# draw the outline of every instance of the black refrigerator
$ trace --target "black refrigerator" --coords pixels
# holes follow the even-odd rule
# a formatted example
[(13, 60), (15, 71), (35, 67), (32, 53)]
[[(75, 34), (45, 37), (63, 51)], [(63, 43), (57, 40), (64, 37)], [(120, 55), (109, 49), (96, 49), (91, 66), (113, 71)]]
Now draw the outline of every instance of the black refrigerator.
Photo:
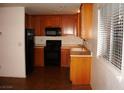
[(31, 74), (34, 68), (34, 30), (32, 29), (25, 29), (25, 49), (26, 63), (26, 75), (27, 75)]

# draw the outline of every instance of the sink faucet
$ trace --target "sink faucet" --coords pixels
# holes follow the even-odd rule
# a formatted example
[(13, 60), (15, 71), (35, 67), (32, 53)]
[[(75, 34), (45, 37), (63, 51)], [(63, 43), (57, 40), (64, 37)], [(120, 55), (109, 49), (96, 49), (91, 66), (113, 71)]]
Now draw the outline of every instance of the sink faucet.
[(82, 39), (82, 44), (85, 45), (86, 45), (86, 39)]

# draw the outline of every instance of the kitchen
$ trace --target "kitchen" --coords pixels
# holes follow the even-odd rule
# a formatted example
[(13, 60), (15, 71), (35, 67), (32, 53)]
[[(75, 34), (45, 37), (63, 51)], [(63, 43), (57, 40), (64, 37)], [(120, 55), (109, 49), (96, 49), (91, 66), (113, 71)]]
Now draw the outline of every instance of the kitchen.
[[(123, 4), (110, 4), (76, 3), (64, 3), (58, 4), (54, 3), (50, 4), (50, 3), (23, 4), (7, 4), (3, 3), (5, 4), (0, 4), (0, 13), (1, 11), (0, 18), (1, 22), (0, 23), (0, 38), (1, 38), (0, 42), (2, 43), (0, 51), (1, 52), (0, 57), (0, 79), (1, 83), (0, 88), (4, 87), (7, 87), (3, 89), (65, 89), (79, 89), (83, 90), (100, 89), (123, 89), (123, 67), (120, 61), (115, 62), (114, 57), (111, 62), (113, 67), (109, 66), (101, 57), (102, 54), (104, 54), (102, 57), (107, 59), (107, 55), (110, 59), (114, 56), (117, 56), (115, 52), (114, 48), (119, 51), (120, 55), (116, 58), (120, 58), (122, 53), (121, 50), (123, 40), (121, 40), (119, 44), (119, 49), (116, 43), (111, 43), (117, 47), (109, 47), (106, 45), (111, 45), (110, 43), (103, 41), (112, 40), (108, 38), (106, 39), (105, 36), (106, 35), (110, 36), (110, 33), (106, 34), (108, 32), (102, 32), (104, 29), (99, 27), (105, 27), (106, 31), (110, 31), (109, 27), (111, 23), (109, 19), (111, 17), (113, 18), (112, 22), (115, 23), (113, 20), (118, 19), (113, 17), (117, 17), (111, 15), (117, 14), (112, 10), (112, 14), (110, 9), (115, 9), (118, 11), (122, 11), (122, 13), (118, 14), (119, 16), (119, 31), (121, 31), (111, 35), (117, 37), (113, 40), (118, 39), (117, 38), (118, 33), (122, 33), (123, 25), (122, 27), (123, 21)], [(122, 71), (122, 74), (118, 73), (118, 69)], [(103, 19), (107, 16), (108, 17), (107, 21)], [(98, 13), (101, 8), (101, 15)], [(108, 25), (99, 24), (102, 22)], [(119, 34), (119, 41), (122, 36)], [(113, 82), (117, 82), (117, 85), (114, 85)], [(112, 27), (115, 29), (118, 29), (118, 27)], [(34, 36), (30, 38), (30, 35)], [(109, 53), (113, 53), (113, 55), (109, 54)], [(115, 26), (114, 24), (110, 26)], [(116, 31), (118, 30), (114, 30), (112, 31)], [(31, 31), (31, 33), (27, 33)]]
[[(64, 5), (60, 4), (57, 9), (57, 14), (54, 14), (54, 12), (52, 12), (54, 15), (32, 15), (26, 14), (26, 28), (33, 28), (35, 31), (35, 54), (34, 52), (35, 58), (34, 65), (37, 67), (45, 67), (50, 66), (55, 68), (55, 66), (62, 68), (62, 67), (69, 68), (74, 72), (73, 69), (75, 69), (78, 67), (72, 66), (72, 70), (71, 67), (71, 60), (75, 60), (75, 58), (79, 59), (77, 57), (81, 58), (81, 60), (77, 60), (77, 61), (81, 61), (83, 60), (83, 56), (84, 55), (84, 60), (88, 61), (87, 64), (84, 62), (85, 66), (80, 68), (84, 68), (79, 70), (81, 71), (84, 70), (84, 75), (82, 73), (79, 73), (79, 75), (82, 74), (83, 77), (81, 78), (85, 80), (82, 80), (78, 81), (79, 80), (78, 77), (76, 78), (77, 74), (75, 76), (75, 73), (79, 72), (78, 70), (70, 76), (70, 79), (74, 77), (77, 81), (76, 83), (76, 81), (73, 83), (73, 79), (72, 82), (73, 84), (86, 84), (90, 84), (90, 78), (91, 58), (91, 54), (89, 50), (85, 47), (83, 45), (83, 39), (81, 39), (81, 32), (77, 31), (81, 28), (78, 27), (80, 26), (79, 19), (80, 13), (78, 13), (80, 10), (81, 4), (77, 4), (78, 6), (76, 13), (70, 14), (63, 14), (62, 15), (62, 11), (60, 11), (61, 15), (60, 13), (59, 15), (59, 10), (64, 10), (67, 6), (63, 4)], [(92, 4), (84, 4), (83, 7), (88, 10), (85, 10), (85, 12), (82, 7), (82, 9), (85, 13), (86, 15), (91, 16), (92, 16)], [(88, 19), (89, 23), (86, 23), (89, 25), (89, 29), (91, 29), (92, 19), (89, 20), (89, 17)], [(89, 9), (91, 12), (88, 14), (86, 14)], [(89, 67), (85, 69), (86, 64)], [(56, 47), (59, 46), (60, 46), (60, 48)], [(86, 74), (85, 72), (86, 70), (87, 72)], [(50, 4), (53, 6), (55, 5)], [(87, 18), (84, 19), (87, 20)], [(83, 51), (84, 48), (84, 53)], [(72, 55), (71, 53), (72, 50)], [(76, 53), (76, 58), (75, 56)], [(58, 50), (56, 49), (58, 48)], [(81, 54), (80, 56), (80, 52)], [(71, 72), (69, 73), (71, 74)], [(71, 7), (71, 4), (70, 5)], [(76, 7), (76, 4), (75, 5)], [(56, 13), (56, 10), (55, 12)], [(87, 37), (88, 39), (88, 36)], [(87, 54), (88, 53), (90, 54)], [(74, 74), (74, 76), (73, 75)]]
[[(43, 77), (38, 81), (44, 81), (41, 83), (45, 82), (44, 85), (48, 83), (48, 87), (50, 86), (50, 83), (48, 82), (50, 77), (52, 77), (51, 72), (52, 74), (52, 70), (55, 70), (53, 74), (54, 74), (56, 70), (59, 76), (59, 73), (61, 77), (61, 72), (65, 73), (64, 74), (68, 73), (68, 75), (64, 75), (62, 76), (65, 80), (61, 79), (59, 80), (64, 82), (66, 79), (67, 83), (58, 85), (53, 85), (53, 88), (57, 89), (57, 86), (64, 86), (69, 85), (68, 88), (69, 86), (68, 90), (72, 88), (73, 90), (72, 85), (86, 85), (86, 89), (91, 89), (90, 84), (91, 60), (88, 59), (91, 58), (90, 52), (87, 48), (83, 46), (83, 40), (81, 34), (80, 30), (79, 32), (80, 26), (80, 8), (85, 6), (87, 10), (83, 12), (87, 12), (85, 14), (90, 10), (91, 12), (86, 15), (92, 16), (92, 4), (84, 4), (84, 6), (83, 5), (79, 3), (75, 4), (68, 4), (64, 3), (66, 4), (57, 4), (59, 5), (53, 4), (0, 4), (3, 6), (2, 9), (4, 10), (4, 8), (9, 12), (10, 8), (14, 12), (13, 8), (21, 8), (18, 6), (22, 6), (26, 7), (25, 12), (25, 33), (25, 40), (26, 52), (25, 56), (26, 60), (25, 59), (26, 66), (25, 71), (26, 69), (26, 75), (22, 75), (18, 74), (18, 73), (22, 73), (20, 71), (17, 73), (18, 72), (13, 72), (13, 73), (8, 71), (8, 68), (6, 68), (7, 72), (3, 73), (4, 70), (2, 71), (3, 75), (1, 73), (1, 76), (6, 77), (19, 77), (17, 78), (23, 77), (32, 78), (36, 78)], [(83, 56), (84, 54), (84, 60), (88, 61), (90, 62), (86, 62), (84, 66), (83, 64), (76, 72), (76, 68), (73, 64), (72, 68), (70, 62), (76, 59), (74, 58), (77, 58), (76, 60), (81, 62), (79, 65), (82, 64)], [(22, 38), (21, 41), (19, 39), (16, 43), (18, 48), (24, 46), (22, 43)], [(51, 81), (60, 77), (55, 75), (53, 79), (51, 79)], [(91, 25), (92, 22), (90, 18), (90, 20), (88, 24)], [(3, 30), (2, 34), (3, 38), (5, 33)], [(7, 73), (11, 74), (15, 73), (15, 75), (8, 75)], [(48, 76), (50, 73), (51, 76), (45, 77), (48, 73)], [(81, 88), (85, 86), (79, 86), (81, 87), (76, 87), (78, 88), (76, 89)], [(42, 73), (42, 71), (47, 71), (47, 73)], [(12, 14), (11, 18), (15, 19), (13, 15)], [(41, 79), (44, 78), (48, 78), (48, 80)], [(11, 15), (8, 16), (6, 13), (6, 18), (10, 16)], [(41, 73), (41, 76), (36, 75)], [(89, 19), (85, 18), (83, 19), (89, 20)], [(87, 50), (89, 54), (87, 56)], [(71, 73), (74, 72), (75, 69), (76, 73)], [(3, 20), (3, 24), (4, 22), (6, 20)], [(58, 43), (60, 43), (58, 48)], [(34, 80), (36, 79), (32, 80), (30, 81), (36, 81)], [(82, 12), (84, 8), (82, 8)], [(10, 24), (14, 24), (16, 23), (12, 23)], [(71, 56), (71, 52), (72, 50), (72, 54)], [(14, 59), (15, 61), (15, 57), (13, 57)], [(2, 69), (4, 69), (3, 65)], [(16, 67), (16, 69), (20, 69), (18, 68)], [(83, 69), (83, 73), (81, 72)], [(24, 85), (25, 89), (26, 85)], [(43, 88), (41, 87), (41, 89), (45, 89)], [(5, 23), (8, 22), (7, 20)], [(22, 54), (23, 55), (19, 57), (21, 57), (24, 55)], [(77, 59), (82, 58), (79, 60)], [(18, 88), (20, 87), (15, 86)], [(15, 34), (14, 31), (13, 34)], [(39, 9), (40, 11), (37, 10)], [(74, 62), (75, 65), (75, 60)], [(84, 67), (87, 66), (89, 67)], [(77, 74), (78, 71), (79, 73)], [(74, 77), (77, 76), (79, 77)], [(60, 81), (55, 81), (58, 82)]]

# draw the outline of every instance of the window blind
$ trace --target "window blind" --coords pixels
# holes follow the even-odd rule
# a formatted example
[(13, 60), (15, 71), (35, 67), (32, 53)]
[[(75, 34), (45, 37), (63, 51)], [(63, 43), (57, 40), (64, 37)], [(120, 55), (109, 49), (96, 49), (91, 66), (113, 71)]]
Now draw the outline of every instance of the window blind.
[(104, 57), (105, 59), (109, 60), (110, 55), (109, 57), (110, 53), (110, 40), (111, 26), (111, 6), (110, 5), (106, 5), (106, 6), (103, 7), (105, 8), (100, 9), (99, 13), (99, 17), (98, 22), (99, 22), (98, 29), (99, 27), (98, 36), (99, 34), (98, 38), (99, 42), (98, 40), (99, 46), (97, 47), (99, 47), (98, 51), (99, 51), (98, 55), (100, 55)]
[(112, 37), (112, 40), (111, 45), (112, 43), (111, 49), (112, 47), (111, 56), (111, 63), (117, 67), (117, 68), (121, 69), (122, 59), (122, 52), (123, 38), (123, 28), (124, 30), (123, 26), (124, 27), (123, 23), (124, 19), (123, 21), (124, 17), (124, 4), (112, 4), (112, 35), (111, 33)]
[(98, 16), (99, 16), (98, 23), (99, 21), (98, 29), (99, 27), (98, 36), (98, 47), (99, 45), (98, 49), (99, 53), (98, 55), (99, 55), (106, 59), (107, 60), (119, 69), (121, 70), (122, 58), (122, 51), (123, 39), (124, 21), (124, 4), (106, 4), (105, 6), (100, 9), (100, 12)]

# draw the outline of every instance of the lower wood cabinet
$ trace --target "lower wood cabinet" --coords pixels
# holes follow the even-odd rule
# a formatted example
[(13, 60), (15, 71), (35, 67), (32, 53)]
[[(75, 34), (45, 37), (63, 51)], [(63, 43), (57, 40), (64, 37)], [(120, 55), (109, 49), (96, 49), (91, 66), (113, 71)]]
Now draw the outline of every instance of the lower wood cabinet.
[(35, 66), (39, 67), (44, 66), (44, 47), (35, 47), (35, 52), (34, 57), (35, 61), (34, 59)]
[(77, 84), (81, 85), (86, 84), (90, 84), (90, 79), (91, 75), (90, 77), (91, 71), (91, 65), (92, 57), (71, 57), (70, 70), (70, 79), (72, 83), (73, 84)]
[(61, 67), (69, 67), (70, 65), (70, 49), (63, 49), (65, 48), (61, 49)]

